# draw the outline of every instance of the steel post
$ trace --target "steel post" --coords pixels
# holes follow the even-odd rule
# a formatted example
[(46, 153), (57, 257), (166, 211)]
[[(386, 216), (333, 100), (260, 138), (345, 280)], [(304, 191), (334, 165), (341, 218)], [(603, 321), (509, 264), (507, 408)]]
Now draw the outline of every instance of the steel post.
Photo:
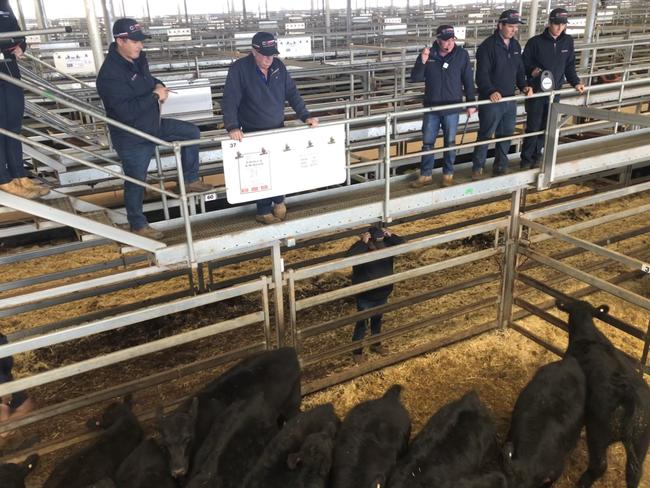
[(16, 2), (17, 7), (17, 11), (19, 23), (19, 25), (22, 30), (26, 30), (26, 23), (23, 10), (21, 1), (20, 0)]
[(182, 165), (181, 148), (177, 143), (174, 143), (174, 153), (176, 161), (180, 194), (180, 208), (184, 223), (187, 241), (188, 259), (188, 266), (193, 269), (197, 267), (197, 263), (195, 253), (191, 225), (189, 207), (189, 203), (185, 185)]
[(385, 163), (384, 176), (385, 180), (383, 210), (383, 222), (387, 223), (391, 223), (390, 210), (390, 172), (391, 160), (390, 162), (391, 154), (391, 124), (392, 118), (390, 113), (387, 113), (385, 121), (385, 150), (384, 159)]
[(114, 39), (112, 33), (112, 27), (115, 19), (114, 14), (114, 9), (112, 4), (112, 0), (102, 0), (102, 4), (104, 19), (105, 33), (105, 37), (107, 42), (107, 46), (110, 46)]
[(326, 33), (325, 42), (325, 48), (328, 49), (330, 48), (331, 23), (330, 0), (325, 0), (325, 29)]
[[(593, 40), (596, 24), (598, 0), (588, 0), (588, 4), (584, 37), (584, 41), (590, 44)], [(587, 69), (590, 60), (589, 51), (587, 50), (582, 53), (580, 64), (580, 69), (583, 70)]]
[(558, 109), (558, 104), (552, 102), (552, 97), (549, 103), (549, 107), (547, 127), (542, 165), (538, 177), (537, 189), (541, 190), (549, 188), (550, 184), (553, 180), (554, 167), (557, 156), (559, 141), (559, 131), (561, 123), (561, 114)]
[(528, 37), (529, 39), (536, 35), (537, 20), (539, 7), (539, 0), (531, 0), (530, 14), (528, 19), (529, 25)]
[(283, 272), (284, 264), (281, 254), (280, 243), (276, 241), (273, 245), (271, 250), (273, 283), (274, 287), (274, 295), (275, 315), (277, 338), (278, 346), (281, 347), (285, 341), (284, 313), (283, 294)]
[(512, 313), (514, 286), (516, 272), (517, 258), (521, 228), (520, 223), (520, 208), (522, 196), (522, 189), (517, 189), (513, 194), (511, 200), (511, 212), (505, 245), (505, 251), (503, 261), (503, 272), (501, 292), (497, 319), (499, 324), (502, 328), (506, 328), (509, 324)]
[(95, 63), (95, 73), (98, 72), (104, 60), (103, 47), (95, 9), (94, 0), (84, 0), (90, 45), (92, 50)]

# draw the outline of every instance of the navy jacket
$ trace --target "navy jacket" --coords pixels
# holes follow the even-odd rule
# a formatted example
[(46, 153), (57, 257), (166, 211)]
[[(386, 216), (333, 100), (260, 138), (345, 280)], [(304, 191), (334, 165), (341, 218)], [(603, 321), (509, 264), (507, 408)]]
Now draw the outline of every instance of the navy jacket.
[(527, 86), (520, 42), (513, 38), (507, 46), (497, 29), (493, 35), (485, 39), (477, 49), (476, 58), (477, 62), (476, 79), (480, 99), (488, 99), (492, 93), (498, 92), (504, 97), (514, 96), (516, 86), (522, 91)]
[[(390, 257), (379, 260), (354, 266), (352, 276), (352, 283), (357, 284), (387, 276), (392, 275), (393, 271), (394, 258)], [(360, 293), (358, 297), (376, 301), (386, 299), (391, 293), (394, 285), (390, 284), (375, 289)], [(351, 256), (374, 251), (360, 240), (353, 244), (347, 252), (347, 256)], [(394, 234), (384, 238), (383, 243), (388, 247), (401, 244), (405, 242), (404, 238)]]
[[(421, 55), (418, 56), (411, 72), (411, 82), (425, 82), (424, 107), (431, 107), (463, 102), (463, 89), (467, 101), (475, 101), (475, 95), (472, 68), (468, 52), (457, 44), (452, 51), (444, 57), (439, 56), (437, 43), (433, 43), (426, 65), (422, 63)], [(443, 115), (461, 111), (461, 109), (440, 111)]]
[(541, 91), (540, 84), (540, 77), (532, 78), (531, 74), (534, 69), (548, 70), (553, 73), (555, 84), (555, 89), (561, 89), (565, 79), (574, 87), (581, 82), (576, 72), (575, 61), (574, 41), (572, 37), (564, 32), (555, 40), (546, 28), (544, 32), (529, 39), (526, 44), (523, 57), (526, 72), (530, 84), (536, 92)]
[(310, 114), (291, 77), (284, 64), (278, 58), (274, 59), (269, 69), (267, 83), (262, 79), (263, 75), (259, 71), (252, 53), (234, 62), (228, 72), (223, 94), (221, 105), (225, 127), (227, 131), (241, 128), (245, 132), (251, 132), (278, 128), (284, 126), (284, 107), (287, 100), (302, 121), (310, 118)]
[[(98, 74), (96, 86), (105, 108), (107, 116), (118, 121), (154, 136), (159, 135), (160, 123), (160, 108), (159, 103), (153, 95), (153, 90), (157, 84), (165, 85), (151, 75), (145, 53), (141, 52), (140, 57), (133, 62), (129, 62), (117, 52), (116, 43), (111, 43), (108, 54)], [(131, 144), (150, 144), (148, 141), (115, 127), (109, 125), (112, 141), (116, 147), (124, 147)]]
[[(25, 51), (27, 47), (24, 37), (11, 40), (0, 40), (0, 48), (5, 59), (0, 61), (0, 72), (7, 75), (20, 79), (20, 73), (16, 58), (11, 52), (14, 47), (18, 45)], [(16, 18), (7, 0), (0, 0), (0, 32), (11, 32), (21, 30)]]

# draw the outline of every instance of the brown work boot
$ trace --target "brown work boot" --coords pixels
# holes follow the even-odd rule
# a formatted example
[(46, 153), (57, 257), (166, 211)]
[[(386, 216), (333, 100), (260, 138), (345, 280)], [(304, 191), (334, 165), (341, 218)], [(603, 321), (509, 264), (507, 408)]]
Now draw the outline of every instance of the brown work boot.
[(38, 193), (38, 196), (42, 196), (46, 195), (50, 193), (50, 189), (43, 185), (34, 182), (27, 177), (24, 177), (17, 179), (18, 183), (24, 188), (29, 189), (27, 190), (32, 190)]
[(442, 177), (442, 186), (444, 187), (448, 187), (452, 185), (453, 185), (453, 174), (443, 174)]
[(23, 187), (16, 178), (10, 181), (10, 182), (0, 185), (0, 190), (10, 193), (14, 195), (29, 199), (34, 199), (39, 197), (41, 195), (37, 191)]
[(131, 229), (131, 233), (132, 232), (140, 236), (155, 240), (159, 240), (163, 238), (164, 234), (160, 231), (148, 225), (139, 229)]
[(260, 223), (268, 225), (278, 223), (282, 220), (272, 214), (265, 214), (263, 215), (256, 215), (255, 220)]
[(281, 220), (285, 220), (286, 216), (287, 210), (286, 206), (284, 202), (277, 204), (274, 205), (273, 210), (273, 215), (277, 218)]
[(207, 192), (214, 189), (213, 185), (207, 183), (203, 183), (201, 180), (197, 180), (186, 184), (186, 191), (189, 193), (202, 193)]
[(477, 181), (482, 179), (483, 177), (483, 168), (479, 168), (478, 170), (473, 170), (472, 173), (472, 177), (471, 177), (473, 181)]
[(362, 364), (365, 360), (364, 354), (362, 353), (353, 353), (352, 357), (355, 364), (358, 365)]
[(380, 343), (378, 343), (370, 346), (370, 351), (377, 354), (381, 355), (385, 355), (389, 352), (388, 348)]
[(411, 188), (420, 188), (426, 185), (431, 184), (433, 180), (431, 176), (421, 176), (423, 175), (419, 176), (417, 180), (416, 180), (410, 184)]

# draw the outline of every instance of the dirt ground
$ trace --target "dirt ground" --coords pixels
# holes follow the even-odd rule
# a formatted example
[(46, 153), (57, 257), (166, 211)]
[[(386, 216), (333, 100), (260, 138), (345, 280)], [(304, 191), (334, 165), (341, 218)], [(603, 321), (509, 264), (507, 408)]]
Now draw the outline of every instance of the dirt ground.
[[(513, 330), (499, 330), (392, 366), (305, 397), (305, 407), (331, 401), (341, 416), (360, 401), (378, 396), (393, 383), (405, 385), (403, 400), (412, 417), (414, 434), (438, 408), (474, 388), (492, 411), (501, 437), (507, 432), (510, 413), (519, 392), (540, 366), (558, 358)], [(261, 298), (253, 295), (107, 333), (17, 356), (16, 376), (25, 376), (74, 362), (259, 310)], [(32, 393), (40, 405), (49, 405), (169, 368), (212, 356), (217, 352), (255, 343), (263, 338), (261, 327), (256, 325), (153, 355), (35, 389)], [(179, 278), (0, 319), (0, 331), (7, 333), (142, 300), (187, 288), (187, 278)], [(498, 281), (423, 302), (385, 314), (384, 331), (500, 293)], [(42, 273), (44, 268), (52, 272), (119, 257), (116, 247), (109, 246), (0, 268), (5, 283)], [(409, 297), (430, 290), (462, 282), (473, 276), (500, 271), (500, 260), (493, 258), (396, 284), (391, 300)], [(392, 352), (402, 352), (449, 333), (462, 331), (497, 317), (494, 306), (387, 341)], [(491, 235), (481, 239), (460, 241), (398, 257), (395, 271), (403, 271), (483, 249), (492, 241)], [(391, 227), (394, 232), (405, 235), (507, 210), (509, 202), (501, 202)], [(650, 192), (540, 220), (556, 228), (650, 202)], [(212, 370), (136, 394), (141, 409), (188, 393), (216, 373)], [(650, 314), (601, 292), (588, 298), (593, 304), (609, 303), (612, 314), (645, 332), (650, 324)], [(354, 300), (349, 298), (301, 312), (298, 317), (299, 327), (320, 323), (354, 312)], [(349, 269), (297, 283), (296, 292), (299, 299), (349, 285)], [(303, 259), (345, 251), (356, 238), (348, 238), (284, 253), (286, 268)], [(642, 215), (574, 234), (578, 237), (592, 241), (648, 225), (649, 220)], [(351, 326), (316, 336), (304, 343), (304, 354), (323, 352), (350, 341)], [(72, 426), (80, 425), (93, 411), (86, 410), (54, 419), (40, 432), (46, 441), (64, 437)], [(595, 488), (624, 486), (624, 452), (618, 445), (610, 448), (610, 469)], [(215, 273), (215, 282), (270, 268), (269, 259), (258, 259), (223, 267)], [(539, 319), (528, 318), (519, 323), (561, 349), (566, 345), (566, 334)], [(571, 487), (586, 465), (584, 438), (573, 454), (562, 479), (556, 486)], [(649, 259), (650, 236), (643, 235), (609, 246), (612, 250)], [(346, 370), (353, 365), (348, 354), (323, 362), (305, 372), (311, 379)], [(603, 329), (617, 346), (639, 359), (643, 343), (603, 324)], [(40, 486), (54, 463), (68, 453), (64, 450), (44, 457), (42, 464), (30, 480), (30, 487)], [(589, 186), (571, 186), (530, 196), (529, 202), (589, 191)], [(619, 285), (644, 296), (650, 296), (650, 275)], [(603, 260), (589, 252), (563, 260), (580, 269)], [(534, 245), (535, 249), (549, 255), (568, 247), (551, 240)], [(593, 273), (607, 279), (625, 270), (622, 266), (610, 264)], [(541, 268), (525, 272), (538, 279), (549, 283), (557, 273)], [(585, 285), (567, 278), (555, 286), (568, 293)], [(535, 304), (549, 298), (536, 291), (524, 297)], [(650, 465), (647, 461), (642, 486), (650, 488)], [(564, 318), (559, 310), (549, 309), (554, 315)]]

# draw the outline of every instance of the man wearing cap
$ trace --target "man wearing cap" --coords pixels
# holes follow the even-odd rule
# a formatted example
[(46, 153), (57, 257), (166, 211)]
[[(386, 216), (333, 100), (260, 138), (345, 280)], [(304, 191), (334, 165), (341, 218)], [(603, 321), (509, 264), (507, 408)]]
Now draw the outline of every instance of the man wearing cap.
[[(544, 71), (549, 71), (553, 79), (552, 90), (559, 90), (566, 79), (580, 94), (584, 93), (584, 86), (576, 73), (574, 43), (573, 38), (565, 32), (568, 21), (568, 13), (566, 9), (557, 8), (550, 11), (548, 27), (542, 33), (529, 39), (525, 47), (523, 59), (528, 80), (536, 93), (542, 91), (541, 82), (541, 76)], [(527, 120), (526, 125), (526, 133), (536, 132), (545, 129), (549, 105), (549, 97), (538, 97), (526, 101)], [(521, 154), (521, 169), (528, 169), (538, 167), (544, 142), (544, 134), (525, 138)], [(558, 101), (560, 97), (556, 97), (553, 101)]]
[[(392, 233), (386, 229), (380, 229), (373, 226), (361, 235), (359, 240), (352, 245), (347, 252), (347, 256), (352, 256), (374, 251), (388, 247), (401, 244), (405, 242), (404, 238)], [(393, 274), (394, 257), (389, 257), (353, 266), (352, 283), (357, 284), (381, 278)], [(362, 311), (386, 304), (394, 286), (390, 284), (359, 293), (356, 297), (357, 310)], [(356, 341), (364, 339), (368, 321), (364, 319), (357, 322), (354, 329), (352, 340)], [(382, 313), (370, 317), (370, 330), (372, 336), (381, 333)], [(370, 346), (371, 351), (380, 354), (384, 354), (388, 351), (379, 341)], [(363, 359), (363, 348), (353, 350), (353, 358), (356, 363), (360, 363)]]
[[(318, 126), (318, 119), (311, 116), (293, 80), (282, 61), (275, 57), (278, 53), (276, 40), (272, 34), (267, 32), (257, 32), (252, 40), (252, 50), (249, 55), (234, 62), (229, 69), (225, 85), (221, 104), (225, 128), (228, 132), (231, 139), (241, 141), (246, 133), (280, 128), (284, 126), (284, 106), (287, 101), (301, 120), (313, 127)], [(265, 224), (277, 223), (285, 219), (287, 210), (284, 201), (284, 195), (257, 200), (256, 221)]]
[[(437, 28), (436, 39), (431, 48), (424, 48), (417, 58), (411, 73), (411, 82), (425, 82), (424, 107), (433, 107), (463, 102), (463, 91), (467, 101), (473, 101), (475, 97), (472, 68), (468, 52), (456, 44), (454, 28), (450, 25), (442, 25)], [(434, 147), (438, 132), (442, 128), (445, 148), (454, 145), (456, 136), (460, 109), (449, 109), (423, 113), (423, 151), (429, 151)], [(416, 189), (432, 183), (432, 172), (435, 160), (435, 155), (423, 155), (420, 166), (420, 177), (410, 185)], [(444, 151), (442, 184), (447, 187), (453, 183), (454, 164), (456, 151)], [(468, 118), (476, 111), (475, 107), (471, 107), (466, 110)]]
[[(500, 102), (502, 98), (514, 96), (516, 88), (527, 95), (533, 94), (531, 87), (527, 86), (521, 48), (515, 36), (522, 21), (518, 11), (510, 9), (503, 12), (499, 18), (498, 26), (494, 33), (483, 41), (477, 49), (476, 59), (477, 63), (476, 81), (480, 100), (489, 100), (494, 103), (479, 105), (479, 124), (478, 141), (490, 140), (494, 135), (498, 138), (511, 136), (514, 132), (516, 123), (517, 105), (515, 101)], [(508, 155), (511, 144), (510, 140), (495, 143), (495, 157), (492, 173), (496, 176), (507, 173)], [(481, 177), (487, 156), (488, 144), (475, 147), (472, 160), (473, 164), (472, 178), (477, 180)]]
[[(110, 45), (108, 54), (97, 76), (97, 89), (109, 117), (138, 130), (167, 141), (198, 140), (201, 134), (196, 126), (188, 122), (161, 117), (160, 105), (168, 99), (169, 91), (162, 82), (151, 75), (143, 48), (143, 41), (151, 37), (144, 32), (135, 19), (121, 18), (114, 23), (113, 30), (115, 41)], [(155, 153), (155, 144), (119, 128), (109, 125), (112, 142), (122, 162), (125, 175), (145, 182), (150, 163)], [(124, 181), (124, 198), (128, 221), (133, 232), (148, 238), (159, 239), (163, 236), (161, 232), (149, 226), (143, 211), (144, 188), (136, 184)], [(183, 172), (188, 192), (204, 192), (213, 189), (211, 185), (202, 183), (199, 178), (199, 149), (197, 145), (183, 147), (181, 152)]]

